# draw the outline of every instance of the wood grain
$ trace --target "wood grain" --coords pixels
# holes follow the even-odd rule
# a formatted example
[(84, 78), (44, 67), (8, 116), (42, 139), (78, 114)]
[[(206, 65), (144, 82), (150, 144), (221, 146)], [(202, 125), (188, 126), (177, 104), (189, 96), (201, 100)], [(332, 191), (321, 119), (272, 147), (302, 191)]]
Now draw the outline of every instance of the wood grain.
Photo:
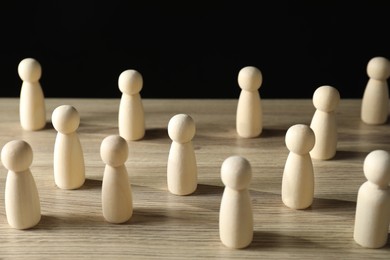
[[(45, 129), (33, 132), (22, 130), (19, 121), (19, 100), (14, 98), (0, 98), (0, 146), (13, 139), (22, 139), (31, 144), (34, 154), (31, 170), (39, 191), (43, 218), (36, 227), (30, 230), (15, 230), (8, 225), (4, 208), (4, 192), (7, 170), (0, 163), (0, 258), (20, 257), (56, 259), (118, 259), (122, 258), (147, 259), (284, 259), (288, 258), (295, 259), (390, 259), (390, 242), (382, 249), (364, 249), (353, 241), (353, 229), (357, 191), (359, 187), (365, 180), (362, 169), (364, 157), (371, 151), (377, 149), (390, 150), (390, 125), (371, 126), (362, 123), (359, 116), (361, 100), (355, 99), (341, 100), (337, 112), (339, 138), (336, 156), (328, 161), (313, 160), (315, 176), (315, 197), (311, 207), (304, 210), (295, 210), (285, 207), (281, 199), (281, 183), (284, 164), (288, 154), (284, 139), (287, 128), (298, 123), (309, 124), (315, 110), (311, 100), (263, 100), (263, 132), (259, 137), (251, 139), (238, 138), (235, 129), (235, 116), (237, 100), (144, 99), (146, 133), (142, 140), (129, 142), (129, 155), (126, 165), (132, 187), (134, 213), (130, 220), (123, 224), (112, 224), (105, 221), (102, 214), (101, 199), (101, 189), (104, 167), (99, 151), (102, 140), (108, 135), (117, 134), (119, 99), (46, 99), (47, 125)], [(248, 248), (236, 250), (227, 248), (219, 241), (218, 216), (223, 187), (220, 177), (220, 166), (227, 157), (234, 154), (246, 157), (252, 165), (253, 175), (250, 188), (254, 217), (254, 240)], [(58, 106), (65, 104), (73, 105), (80, 113), (81, 121), (78, 133), (84, 151), (87, 181), (79, 190), (62, 190), (56, 187), (53, 176), (53, 152), (56, 133), (50, 121), (52, 111)], [(166, 169), (170, 140), (167, 133), (167, 125), (170, 118), (177, 113), (186, 113), (192, 116), (196, 124), (196, 133), (193, 140), (198, 166), (198, 186), (196, 192), (187, 196), (177, 196), (167, 192)]]

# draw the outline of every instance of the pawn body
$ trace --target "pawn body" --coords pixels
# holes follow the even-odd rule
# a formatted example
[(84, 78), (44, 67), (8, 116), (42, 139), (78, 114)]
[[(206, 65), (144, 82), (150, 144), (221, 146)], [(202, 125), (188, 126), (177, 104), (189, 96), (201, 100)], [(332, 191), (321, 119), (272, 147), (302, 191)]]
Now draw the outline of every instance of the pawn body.
[(256, 137), (260, 135), (262, 131), (262, 108), (261, 99), (258, 90), (262, 83), (262, 75), (260, 71), (256, 68), (252, 66), (247, 66), (240, 70), (238, 77), (238, 82), (241, 89), (237, 107), (236, 116), (236, 130), (239, 136), (245, 138), (252, 138)]
[(367, 248), (379, 248), (386, 245), (388, 238), (388, 232), (390, 221), (390, 189), (389, 185), (390, 181), (390, 154), (382, 150), (377, 150), (370, 153), (366, 158), (364, 162), (364, 171), (367, 181), (359, 188), (358, 192), (355, 217), (354, 230), (353, 236), (356, 243)]
[(15, 140), (7, 143), (2, 149), (1, 158), (4, 165), (8, 170), (5, 188), (5, 208), (8, 224), (15, 229), (28, 229), (37, 225), (41, 218), (41, 211), (39, 193), (34, 179), (29, 168), (32, 162), (32, 158), (33, 156), (31, 146), (23, 140)]
[(335, 111), (338, 105), (340, 100), (340, 96), (338, 91), (336, 88), (329, 86), (322, 86), (317, 88), (313, 96), (313, 103), (316, 109), (316, 110), (312, 118), (310, 126), (313, 130), (315, 134), (315, 144), (310, 154), (313, 159), (326, 160), (333, 158), (335, 156), (337, 148), (338, 134), (336, 114)]
[(183, 114), (177, 114), (170, 119), (168, 126), (168, 133), (172, 141), (169, 153), (167, 165), (167, 183), (168, 189), (172, 194), (179, 195), (188, 195), (194, 192), (197, 187), (197, 165), (196, 158), (192, 143), (192, 139), (195, 134), (195, 124), (193, 120), (189, 115)]
[(361, 113), (361, 119), (364, 123), (373, 125), (377, 125), (386, 123), (388, 117), (389, 103), (389, 96), (388, 85), (387, 80), (390, 75), (390, 62), (386, 58), (382, 57), (373, 57), (369, 62), (367, 66), (367, 73), (369, 77), (363, 96), (362, 100)]
[(54, 128), (58, 131), (57, 134), (54, 147), (54, 160), (53, 164), (54, 168), (54, 179), (57, 186), (62, 189), (76, 189), (81, 187), (85, 181), (85, 168), (83, 150), (78, 135), (76, 131), (80, 122), (80, 118), (77, 110), (73, 106), (67, 105), (63, 105), (56, 108), (53, 112), (52, 117), (52, 121)]
[(253, 239), (253, 216), (251, 200), (248, 188), (252, 176), (251, 165), (245, 158), (238, 156), (231, 156), (224, 161), (221, 168), (221, 178), (225, 186), (221, 201), (219, 216), (219, 233), (221, 242), (227, 247), (237, 249), (244, 248), (250, 245)]
[(290, 151), (285, 164), (282, 181), (282, 200), (285, 205), (293, 209), (304, 209), (312, 205), (314, 194), (314, 186), (315, 182), (314, 177), (314, 172), (311, 158), (309, 151), (313, 148), (315, 141), (315, 135), (311, 128), (302, 124), (297, 124), (288, 129), (285, 139), (287, 147)]
[(122, 72), (119, 78), (118, 82), (119, 88), (122, 92), (122, 96), (120, 101), (118, 121), (119, 135), (125, 139), (129, 141), (133, 141), (138, 140), (143, 138), (145, 134), (145, 125), (144, 110), (140, 93), (143, 84), (143, 80), (142, 75), (138, 72), (134, 70), (127, 70)]
[(20, 118), (20, 122), (23, 129), (32, 131), (39, 130), (45, 127), (46, 123), (46, 110), (43, 91), (41, 86), (39, 80), (41, 76), (41, 66), (37, 60), (31, 58), (27, 58), (22, 60), (19, 64), (18, 69), (18, 73), (20, 77), (23, 81), (20, 94), (19, 114)]
[(106, 221), (112, 223), (123, 223), (129, 220), (133, 213), (132, 193), (127, 170), (124, 164), (128, 155), (128, 147), (125, 139), (116, 135), (112, 135), (105, 138), (102, 143), (100, 151), (102, 159), (106, 164), (103, 177), (102, 188), (102, 207), (103, 215)]

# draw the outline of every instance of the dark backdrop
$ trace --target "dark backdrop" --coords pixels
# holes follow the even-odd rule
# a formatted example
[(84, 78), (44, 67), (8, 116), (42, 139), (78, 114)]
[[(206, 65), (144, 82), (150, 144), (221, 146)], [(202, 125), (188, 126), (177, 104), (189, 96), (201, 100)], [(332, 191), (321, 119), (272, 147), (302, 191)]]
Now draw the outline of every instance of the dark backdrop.
[(361, 98), (367, 81), (366, 66), (369, 59), (375, 56), (384, 56), (390, 59), (390, 4), (373, 1), (356, 1), (337, 4), (329, 2), (309, 1), (254, 1), (250, 3), (243, 1), (212, 1), (208, 4), (200, 5), (190, 1), (178, 1), (174, 3), (160, 1), (155, 5), (138, 4), (142, 1), (16, 1), (5, 4), (0, 8), (1, 38), (1, 79), (0, 97), (17, 97), (20, 92), (21, 81), (17, 73), (17, 65), (22, 58), (33, 57), (41, 62), (43, 73), (41, 83), (46, 97), (84, 97), (103, 98), (120, 97), (117, 81), (119, 74), (125, 69), (137, 69), (143, 76), (145, 82), (140, 95), (145, 98), (237, 98), (240, 92), (237, 82), (237, 76), (240, 69), (249, 65), (256, 66), (263, 72), (263, 83), (259, 93), (264, 98), (311, 98), (315, 89), (322, 85), (331, 85), (339, 89), (342, 98)]

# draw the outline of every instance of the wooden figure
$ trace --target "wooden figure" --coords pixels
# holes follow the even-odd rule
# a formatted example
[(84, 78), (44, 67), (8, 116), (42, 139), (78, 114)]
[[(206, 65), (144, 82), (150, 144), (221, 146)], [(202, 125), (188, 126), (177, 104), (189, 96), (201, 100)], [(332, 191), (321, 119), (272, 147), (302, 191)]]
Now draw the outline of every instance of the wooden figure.
[(380, 248), (386, 245), (388, 238), (388, 233), (390, 221), (390, 189), (389, 185), (390, 181), (390, 155), (387, 151), (381, 150), (374, 150), (365, 157), (363, 168), (365, 177), (368, 178), (366, 182), (362, 184), (358, 191), (355, 218), (353, 238), (356, 242), (363, 247), (370, 248)]
[(21, 87), (19, 108), (20, 122), (23, 129), (32, 131), (39, 130), (44, 128), (46, 124), (46, 112), (44, 96), (43, 91), (41, 85), (39, 81), (42, 75), (42, 71), (40, 63), (36, 60), (32, 58), (25, 58), (19, 63), (18, 68), (18, 73), (23, 82)]
[(52, 112), (52, 123), (57, 132), (54, 149), (54, 179), (57, 186), (62, 189), (76, 189), (82, 186), (85, 181), (85, 169), (83, 152), (81, 144), (76, 130), (78, 129), (80, 121), (80, 117), (76, 108), (70, 105), (60, 105)]
[(309, 151), (314, 147), (315, 141), (315, 135), (313, 131), (309, 126), (302, 124), (297, 124), (290, 127), (287, 131), (285, 138), (285, 142), (287, 147), (290, 151), (285, 164), (282, 181), (282, 189), (281, 194), (283, 203), (288, 207), (295, 209), (304, 209), (312, 205), (314, 194), (314, 183), (315, 185), (313, 165)]
[(100, 153), (102, 159), (106, 165), (104, 171), (102, 186), (102, 209), (105, 220), (111, 223), (123, 223), (129, 220), (133, 213), (132, 192), (125, 163), (128, 157), (128, 145), (125, 139), (118, 135), (109, 135), (101, 142)]
[(340, 95), (338, 90), (334, 87), (325, 85), (320, 87), (315, 90), (313, 97), (313, 103), (316, 109), (316, 110), (312, 118), (310, 126), (313, 130), (315, 134), (315, 144), (313, 148), (310, 153), (312, 159), (327, 160), (332, 158), (335, 156), (337, 148), (338, 134), (336, 115), (335, 111), (339, 103), (340, 99)]
[(252, 177), (251, 165), (247, 159), (241, 156), (234, 155), (226, 158), (221, 167), (221, 179), (225, 186), (221, 201), (219, 216), (219, 233), (221, 242), (227, 247), (237, 249), (244, 248), (250, 245), (253, 239), (253, 216), (251, 200), (248, 188)]
[(168, 124), (168, 134), (172, 141), (169, 153), (167, 167), (167, 183), (168, 189), (172, 194), (179, 195), (188, 195), (194, 192), (197, 187), (197, 164), (192, 142), (194, 136), (196, 131), (195, 123), (192, 117), (186, 114), (177, 114), (171, 118)]
[(377, 125), (386, 123), (388, 118), (389, 108), (389, 93), (387, 80), (390, 75), (390, 64), (389, 60), (383, 57), (374, 57), (368, 62), (367, 67), (367, 72), (369, 79), (364, 92), (362, 100), (361, 113), (361, 119), (364, 123), (373, 125)]
[(245, 138), (252, 138), (256, 137), (260, 135), (262, 131), (262, 108), (261, 99), (258, 90), (261, 85), (263, 80), (261, 71), (257, 68), (253, 66), (248, 66), (241, 69), (238, 75), (238, 83), (241, 90), (238, 102), (236, 114), (236, 130), (239, 136)]
[(33, 176), (29, 168), (31, 166), (33, 159), (33, 152), (31, 146), (26, 142), (22, 140), (14, 140), (5, 144), (1, 152), (1, 159), (3, 164), (8, 170), (5, 188), (5, 208), (7, 220), (10, 226), (16, 229), (28, 229), (37, 225), (41, 218), (40, 200), (38, 190)]
[(138, 140), (143, 138), (145, 133), (145, 127), (144, 110), (141, 97), (140, 92), (143, 86), (143, 77), (138, 71), (129, 69), (122, 72), (119, 77), (118, 82), (119, 88), (122, 93), (119, 109), (118, 123), (119, 131), (119, 135), (128, 141), (133, 141)]

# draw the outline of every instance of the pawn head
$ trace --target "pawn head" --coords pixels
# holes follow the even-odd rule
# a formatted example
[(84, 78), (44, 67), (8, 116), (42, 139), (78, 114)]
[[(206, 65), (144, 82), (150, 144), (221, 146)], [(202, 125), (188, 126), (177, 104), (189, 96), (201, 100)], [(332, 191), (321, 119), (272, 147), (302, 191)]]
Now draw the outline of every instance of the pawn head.
[(229, 187), (236, 190), (240, 190), (248, 188), (252, 177), (252, 173), (251, 166), (249, 162), (246, 158), (237, 155), (233, 155), (224, 160), (221, 167), (221, 179), (225, 186)]
[(340, 96), (339, 91), (335, 88), (334, 87), (325, 85), (320, 87), (316, 89), (313, 95), (313, 103), (315, 108), (322, 111), (326, 112), (330, 112), (335, 110), (336, 109), (338, 105), (340, 100)]
[(1, 152), (1, 158), (2, 162), (7, 169), (16, 172), (27, 170), (31, 166), (33, 158), (33, 152), (31, 147), (26, 141), (20, 140), (14, 140), (5, 144)]
[(118, 81), (118, 85), (121, 92), (129, 95), (133, 95), (139, 93), (141, 90), (143, 86), (143, 78), (141, 74), (138, 71), (129, 69), (122, 72), (119, 77)]
[(177, 114), (171, 118), (168, 124), (168, 134), (171, 139), (176, 142), (181, 143), (186, 143), (192, 140), (195, 134), (196, 130), (195, 123), (192, 117), (187, 114)]
[(365, 177), (371, 182), (376, 184), (381, 187), (388, 187), (390, 180), (390, 156), (389, 152), (382, 150), (374, 150), (367, 155), (364, 161), (363, 169)]
[(102, 159), (105, 164), (115, 167), (117, 167), (124, 164), (126, 161), (128, 157), (128, 145), (125, 139), (118, 135), (111, 135), (104, 138), (104, 139), (101, 144), (100, 149), (100, 154)]
[(368, 62), (366, 71), (367, 71), (368, 76), (373, 79), (380, 80), (388, 80), (386, 79), (390, 77), (390, 61), (387, 59), (383, 57), (374, 57)]
[(68, 134), (76, 131), (79, 126), (80, 122), (80, 117), (78, 112), (75, 107), (74, 107), (70, 105), (61, 105), (54, 110), (52, 114), (52, 123), (55, 129), (59, 132), (64, 134)]
[(301, 124), (297, 124), (292, 126), (287, 130), (285, 138), (285, 142), (287, 147), (291, 152), (302, 155), (305, 154), (309, 153), (311, 151), (315, 144), (315, 136), (314, 131), (307, 125)]
[(19, 63), (18, 68), (18, 73), (20, 77), (23, 81), (32, 82), (38, 82), (41, 77), (42, 71), (40, 63), (36, 60), (32, 58), (25, 58)]
[(238, 78), (238, 83), (240, 88), (244, 90), (251, 91), (255, 91), (259, 89), (261, 85), (263, 80), (261, 71), (257, 68), (253, 66), (246, 66), (239, 71)]

